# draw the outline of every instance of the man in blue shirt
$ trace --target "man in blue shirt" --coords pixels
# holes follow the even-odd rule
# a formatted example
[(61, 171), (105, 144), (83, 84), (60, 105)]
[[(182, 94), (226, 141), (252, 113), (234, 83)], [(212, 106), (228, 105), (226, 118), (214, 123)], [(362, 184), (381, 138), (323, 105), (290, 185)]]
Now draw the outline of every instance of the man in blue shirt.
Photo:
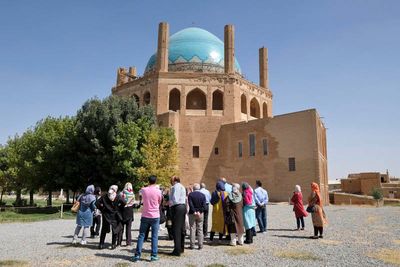
[(201, 188), (199, 192), (203, 193), (206, 199), (206, 208), (204, 212), (203, 229), (203, 233), (204, 237), (206, 237), (208, 233), (208, 224), (209, 206), (211, 198), (211, 194), (210, 194), (209, 190), (206, 189), (206, 187), (205, 183), (201, 183)]
[(256, 180), (256, 187), (254, 191), (256, 206), (256, 216), (260, 230), (261, 233), (265, 233), (267, 230), (267, 215), (266, 206), (268, 202), (268, 194), (266, 190), (262, 188), (262, 184), (260, 180)]
[(221, 180), (225, 185), (225, 193), (226, 191), (229, 195), (232, 191), (232, 185), (229, 183), (227, 181), (225, 177), (221, 177), (223, 178), (220, 178), (220, 182)]

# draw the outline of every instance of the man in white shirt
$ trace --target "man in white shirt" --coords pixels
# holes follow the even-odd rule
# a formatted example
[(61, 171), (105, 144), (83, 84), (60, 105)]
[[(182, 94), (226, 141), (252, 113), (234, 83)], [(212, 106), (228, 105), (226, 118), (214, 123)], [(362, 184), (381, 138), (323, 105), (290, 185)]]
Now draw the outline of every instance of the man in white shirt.
[(180, 182), (180, 178), (176, 176), (171, 178), (171, 184), (172, 186), (170, 192), (170, 202), (172, 225), (172, 229), (174, 241), (174, 249), (171, 255), (174, 256), (180, 256), (184, 252), (185, 228), (186, 204), (186, 190), (184, 186)]
[(266, 190), (262, 188), (262, 184), (260, 180), (256, 180), (256, 187), (254, 191), (255, 200), (256, 204), (256, 216), (260, 230), (261, 233), (266, 233), (267, 229), (267, 215), (266, 206), (268, 202), (268, 194)]

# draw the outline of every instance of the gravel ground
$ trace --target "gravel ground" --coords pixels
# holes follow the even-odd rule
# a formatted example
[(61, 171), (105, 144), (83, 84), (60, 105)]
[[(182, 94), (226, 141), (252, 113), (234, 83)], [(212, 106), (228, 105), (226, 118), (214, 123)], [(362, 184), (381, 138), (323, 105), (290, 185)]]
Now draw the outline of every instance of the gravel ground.
[[(330, 206), (325, 208), (330, 224), (325, 228), (324, 239), (314, 240), (308, 239), (312, 232), (312, 225), (310, 216), (306, 218), (306, 231), (292, 231), (295, 227), (295, 218), (290, 206), (284, 204), (268, 205), (268, 234), (257, 234), (252, 245), (232, 247), (224, 243), (220, 244), (213, 244), (207, 239), (203, 250), (186, 250), (182, 257), (176, 258), (166, 255), (173, 250), (173, 242), (166, 240), (166, 231), (160, 231), (159, 252), (160, 261), (149, 263), (149, 255), (150, 243), (145, 243), (143, 256), (141, 261), (137, 263), (130, 262), (134, 246), (117, 248), (116, 250), (97, 250), (98, 238), (89, 240), (87, 246), (71, 246), (71, 242), (75, 224), (75, 220), (58, 220), (29, 223), (0, 224), (0, 266), (7, 260), (15, 260), (30, 266), (128, 266), (141, 265), (164, 266), (206, 266), (214, 264), (221, 266), (391, 266), (383, 261), (371, 256), (384, 249), (400, 254), (400, 207), (388, 207)], [(133, 236), (136, 241), (139, 220), (135, 220), (133, 228)], [(107, 236), (106, 242), (110, 242), (110, 236)], [(135, 214), (135, 218), (139, 218), (139, 214)]]

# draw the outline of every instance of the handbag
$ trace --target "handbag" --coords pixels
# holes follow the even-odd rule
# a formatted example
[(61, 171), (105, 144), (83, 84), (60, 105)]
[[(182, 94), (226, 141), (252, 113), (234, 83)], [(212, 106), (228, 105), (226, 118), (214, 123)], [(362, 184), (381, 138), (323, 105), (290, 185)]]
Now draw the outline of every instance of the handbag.
[(308, 206), (306, 210), (307, 212), (311, 213), (315, 212), (315, 206), (314, 205), (312, 206)]
[(76, 200), (71, 208), (71, 212), (76, 213), (79, 211), (80, 206), (80, 202), (78, 199), (77, 202)]

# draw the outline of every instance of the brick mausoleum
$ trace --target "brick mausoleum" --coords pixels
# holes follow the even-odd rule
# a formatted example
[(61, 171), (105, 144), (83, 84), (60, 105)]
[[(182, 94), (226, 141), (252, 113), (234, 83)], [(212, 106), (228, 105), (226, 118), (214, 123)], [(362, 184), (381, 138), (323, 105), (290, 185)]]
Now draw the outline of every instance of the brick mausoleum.
[(274, 116), (272, 110), (272, 93), (269, 87), (268, 76), (268, 49), (263, 47), (259, 49), (259, 85), (252, 83), (244, 78), (234, 52), (234, 28), (231, 24), (225, 26), (223, 43), (219, 38), (207, 31), (199, 28), (186, 28), (169, 37), (169, 24), (159, 23), (157, 52), (150, 57), (143, 76), (138, 76), (134, 67), (118, 69), (116, 86), (112, 90), (112, 94), (131, 97), (140, 105), (153, 105), (160, 125), (174, 128), (179, 148), (179, 165), (181, 181), (186, 185), (204, 181), (212, 191), (218, 177), (225, 177), (231, 182), (248, 181), (253, 187), (257, 179), (261, 180), (268, 191), (271, 201), (287, 201), (297, 183), (302, 186), (305, 200), (310, 191), (310, 183), (314, 181), (320, 185), (323, 198), (328, 204), (328, 191), (326, 130), (316, 110), (312, 109)]

